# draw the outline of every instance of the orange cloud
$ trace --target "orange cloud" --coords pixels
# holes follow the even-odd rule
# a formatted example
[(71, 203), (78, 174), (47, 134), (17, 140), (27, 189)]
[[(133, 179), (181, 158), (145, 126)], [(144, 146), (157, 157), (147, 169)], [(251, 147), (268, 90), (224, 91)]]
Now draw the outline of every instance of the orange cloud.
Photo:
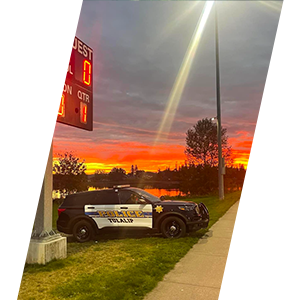
[(115, 166), (123, 168), (128, 172), (130, 171), (132, 165), (138, 165), (139, 170), (152, 171), (156, 172), (159, 168), (164, 169), (168, 167), (174, 168), (176, 164), (179, 165), (185, 162), (184, 146), (172, 145), (159, 145), (155, 147), (152, 147), (148, 145), (135, 142), (114, 143), (105, 145), (93, 145), (93, 147), (88, 147), (85, 143), (73, 142), (69, 142), (67, 143), (64, 142), (60, 143), (54, 143), (54, 160), (58, 153), (62, 153), (75, 149), (74, 154), (82, 159), (85, 159), (87, 167), (87, 174), (93, 174), (98, 169), (108, 172)]
[(236, 150), (232, 150), (233, 159), (234, 161), (234, 165), (236, 165), (237, 166), (242, 164), (246, 168), (247, 168), (250, 152), (250, 148), (248, 151), (242, 150), (238, 150), (234, 149)]
[[(64, 140), (54, 139), (54, 160), (58, 153), (68, 152), (74, 150), (74, 154), (80, 158), (85, 160), (87, 167), (87, 174), (92, 174), (99, 169), (108, 172), (114, 167), (120, 167), (126, 170), (126, 172), (130, 172), (132, 165), (137, 165), (140, 170), (151, 171), (155, 172), (159, 169), (164, 169), (169, 166), (172, 169), (184, 163), (186, 159), (184, 152), (185, 145), (161, 144), (155, 146), (135, 141), (121, 142), (117, 140), (105, 140), (98, 142), (88, 139), (80, 141), (74, 139)], [(232, 145), (233, 160), (235, 165), (243, 164), (246, 168), (247, 166), (252, 143), (252, 137), (246, 132), (238, 132), (238, 137), (230, 138), (228, 143)]]

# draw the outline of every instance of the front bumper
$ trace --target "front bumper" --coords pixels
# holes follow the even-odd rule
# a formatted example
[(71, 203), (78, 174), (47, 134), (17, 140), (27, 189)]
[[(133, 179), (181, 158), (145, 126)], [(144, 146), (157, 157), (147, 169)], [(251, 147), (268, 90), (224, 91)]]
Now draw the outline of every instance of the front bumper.
[(198, 206), (199, 207), (198, 212), (199, 219), (193, 221), (187, 222), (187, 226), (189, 231), (196, 231), (203, 228), (207, 228), (209, 223), (209, 213), (207, 208), (203, 203), (199, 203)]
[(209, 218), (205, 219), (200, 219), (196, 221), (188, 222), (187, 221), (187, 226), (189, 230), (189, 232), (196, 231), (203, 228), (207, 228), (209, 223)]

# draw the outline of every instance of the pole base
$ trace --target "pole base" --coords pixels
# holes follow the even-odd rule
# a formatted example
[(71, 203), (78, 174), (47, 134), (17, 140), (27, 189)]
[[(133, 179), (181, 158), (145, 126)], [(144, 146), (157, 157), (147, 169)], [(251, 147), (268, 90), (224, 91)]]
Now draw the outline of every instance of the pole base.
[(67, 239), (58, 234), (49, 237), (35, 238), (31, 238), (26, 260), (26, 264), (45, 264), (49, 262), (54, 259), (63, 259), (67, 257)]

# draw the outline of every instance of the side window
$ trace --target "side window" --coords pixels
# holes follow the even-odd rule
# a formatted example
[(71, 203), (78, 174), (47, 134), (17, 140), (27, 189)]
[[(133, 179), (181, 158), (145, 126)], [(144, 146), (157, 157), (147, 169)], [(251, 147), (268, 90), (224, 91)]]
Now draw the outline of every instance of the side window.
[(114, 204), (119, 204), (118, 194), (113, 191), (100, 191), (102, 192), (95, 193), (95, 195), (91, 200), (90, 204), (97, 205), (102, 205), (109, 204), (107, 205)]
[(96, 204), (97, 200), (96, 202), (96, 195), (93, 193), (87, 195), (82, 199), (84, 202), (84, 204)]
[(120, 192), (119, 190), (119, 195), (120, 203), (123, 204), (134, 204), (138, 203), (138, 195), (133, 192), (126, 190), (121, 190)]
[(95, 198), (94, 195), (95, 194), (82, 193), (84, 194), (78, 193), (79, 194), (75, 193), (76, 194), (69, 195), (68, 198), (68, 205), (73, 206), (83, 206), (88, 204), (92, 204), (94, 203), (93, 199)]
[(106, 191), (108, 192), (103, 192), (103, 194), (101, 196), (101, 204), (111, 204), (111, 205), (115, 204), (119, 204), (119, 200), (118, 195), (115, 191)]

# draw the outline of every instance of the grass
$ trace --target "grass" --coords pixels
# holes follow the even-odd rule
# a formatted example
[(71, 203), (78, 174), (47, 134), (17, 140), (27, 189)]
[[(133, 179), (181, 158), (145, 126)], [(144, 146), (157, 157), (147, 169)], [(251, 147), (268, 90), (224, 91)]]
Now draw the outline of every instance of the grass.
[[(26, 265), (24, 271), (19, 294), (19, 300), (49, 299), (74, 299), (78, 300), (101, 299), (142, 299), (149, 292), (163, 279), (164, 275), (174, 268), (175, 264), (184, 256), (207, 230), (201, 230), (184, 238), (171, 240), (156, 236), (124, 236), (107, 238), (103, 237), (85, 244), (80, 244), (73, 242), (68, 242), (68, 259), (53, 261), (44, 266), (38, 265)], [(203, 202), (208, 207), (210, 214), (210, 227), (240, 198), (240, 191), (225, 196), (225, 201), (220, 201), (215, 197), (209, 197), (188, 199), (197, 202)]]
[(53, 213), (52, 224), (52, 228), (56, 230), (56, 221), (58, 218), (58, 209), (59, 205), (55, 202), (53, 202)]

